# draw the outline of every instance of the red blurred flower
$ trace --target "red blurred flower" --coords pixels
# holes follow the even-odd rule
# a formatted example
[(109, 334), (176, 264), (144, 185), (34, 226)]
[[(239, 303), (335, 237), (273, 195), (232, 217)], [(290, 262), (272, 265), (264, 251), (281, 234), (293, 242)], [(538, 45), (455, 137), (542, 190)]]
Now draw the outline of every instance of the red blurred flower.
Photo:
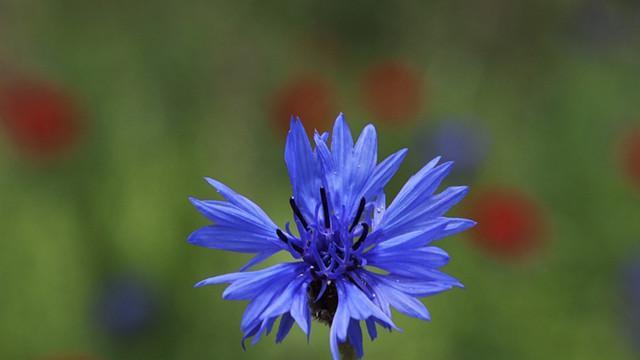
[(471, 199), (469, 211), (469, 217), (479, 223), (471, 231), (472, 238), (475, 244), (495, 255), (503, 257), (520, 257), (529, 253), (539, 246), (544, 234), (544, 226), (540, 209), (529, 197), (519, 191), (504, 189), (490, 189), (483, 192)]
[(626, 134), (623, 138), (620, 148), (620, 153), (621, 157), (620, 160), (622, 168), (625, 174), (634, 184), (640, 188), (640, 126), (626, 131)]
[(361, 88), (363, 100), (366, 107), (377, 120), (399, 123), (404, 123), (415, 119), (422, 109), (424, 100), (424, 83), (421, 75), (402, 62), (389, 61), (373, 65), (364, 75), (361, 82)]
[(324, 130), (328, 130), (337, 115), (334, 103), (334, 95), (325, 78), (317, 75), (304, 75), (306, 76), (296, 77), (285, 84), (277, 91), (273, 101), (272, 112), (273, 121), (279, 131), (285, 134), (288, 130), (291, 116), (299, 116), (303, 122), (307, 131), (313, 131), (313, 129)]
[(48, 83), (24, 79), (0, 84), (0, 117), (11, 140), (29, 155), (38, 158), (48, 158), (59, 154), (69, 149), (76, 142), (79, 129), (79, 114), (75, 104), (69, 96), (56, 87)]

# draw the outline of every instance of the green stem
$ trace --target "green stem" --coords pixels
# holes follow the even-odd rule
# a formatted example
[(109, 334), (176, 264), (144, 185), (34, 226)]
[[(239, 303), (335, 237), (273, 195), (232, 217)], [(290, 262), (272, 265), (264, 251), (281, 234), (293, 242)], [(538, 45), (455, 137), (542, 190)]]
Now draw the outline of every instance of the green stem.
[(345, 342), (346, 343), (340, 343), (339, 345), (339, 349), (342, 360), (355, 360), (357, 359), (356, 355), (355, 350), (349, 343)]

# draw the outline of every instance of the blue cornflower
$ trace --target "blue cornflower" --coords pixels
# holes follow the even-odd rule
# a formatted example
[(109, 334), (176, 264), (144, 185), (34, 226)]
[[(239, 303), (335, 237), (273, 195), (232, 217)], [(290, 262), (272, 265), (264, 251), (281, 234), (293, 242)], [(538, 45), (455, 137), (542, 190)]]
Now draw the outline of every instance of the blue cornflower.
[[(452, 167), (451, 162), (438, 165), (439, 158), (432, 160), (408, 181), (387, 208), (383, 189), (399, 167), (407, 152), (404, 148), (377, 164), (377, 138), (375, 129), (371, 124), (365, 127), (355, 144), (347, 124), (341, 113), (334, 124), (330, 149), (328, 133), (314, 134), (315, 149), (311, 144), (300, 119), (292, 119), (285, 149), (285, 158), (294, 194), (289, 200), (296, 232), (288, 224), (281, 229), (255, 204), (216, 180), (206, 179), (227, 201), (190, 199), (194, 206), (213, 223), (190, 234), (189, 243), (210, 248), (257, 254), (238, 272), (209, 278), (198, 283), (196, 287), (224, 283), (230, 284), (223, 293), (224, 300), (250, 300), (241, 321), (243, 341), (251, 336), (255, 344), (264, 332), (269, 333), (278, 317), (280, 321), (275, 342), (281, 342), (296, 322), (309, 337), (312, 317), (331, 326), (330, 345), (334, 360), (340, 358), (339, 344), (350, 343), (358, 357), (363, 357), (361, 321), (365, 324), (372, 341), (377, 335), (377, 326), (387, 329), (398, 329), (391, 319), (391, 307), (406, 315), (425, 320), (430, 320), (429, 312), (417, 298), (431, 295), (462, 285), (459, 281), (439, 271), (450, 259), (446, 252), (429, 244), (433, 241), (468, 229), (476, 223), (468, 219), (444, 217), (445, 212), (465, 196), (468, 187), (449, 187), (437, 194), (433, 194)], [(251, 272), (244, 271), (282, 250), (289, 252), (294, 260)]]
[(451, 175), (455, 178), (468, 178), (476, 174), (487, 157), (491, 143), (491, 139), (487, 130), (479, 121), (472, 121), (468, 119), (449, 118), (440, 123), (427, 137), (425, 133), (419, 134), (418, 142), (421, 152), (426, 153), (436, 153), (443, 156), (444, 159), (455, 161), (456, 168)]

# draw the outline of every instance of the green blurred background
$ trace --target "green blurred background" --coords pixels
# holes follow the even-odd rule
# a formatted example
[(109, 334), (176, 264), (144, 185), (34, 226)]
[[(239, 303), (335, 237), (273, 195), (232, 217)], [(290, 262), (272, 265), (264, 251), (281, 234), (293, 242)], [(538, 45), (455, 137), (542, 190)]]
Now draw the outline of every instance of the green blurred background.
[[(364, 347), (369, 359), (634, 359), (640, 338), (638, 292), (640, 277), (628, 276), (624, 269), (637, 261), (640, 220), (637, 142), (625, 140), (640, 124), (640, 7), (636, 2), (578, 1), (389, 1), (368, 2), (64, 1), (4, 0), (0, 2), (0, 85), (10, 94), (16, 82), (52, 88), (73, 105), (42, 105), (59, 95), (26, 96), (19, 111), (4, 110), (0, 141), (0, 359), (329, 359), (327, 328), (315, 323), (309, 345), (298, 328), (279, 346), (269, 337), (242, 353), (239, 325), (244, 303), (221, 300), (222, 287), (193, 289), (192, 284), (208, 276), (237, 270), (249, 257), (190, 246), (185, 241), (190, 232), (207, 223), (191, 206), (186, 197), (216, 198), (215, 192), (202, 179), (205, 175), (219, 179), (257, 202), (279, 225), (291, 219), (287, 202), (290, 192), (283, 154), (288, 112), (300, 113), (308, 127), (327, 130), (338, 112), (344, 112), (354, 132), (370, 121), (378, 127), (381, 157), (408, 145), (409, 156), (388, 190), (388, 198), (439, 149), (430, 138), (451, 119), (488, 139), (467, 152), (479, 155), (467, 172), (454, 173), (455, 183), (471, 185), (471, 198), (453, 211), (493, 225), (480, 233), (449, 238), (439, 243), (453, 258), (445, 270), (460, 279), (467, 287), (424, 300), (434, 318), (430, 324), (396, 315), (404, 333), (385, 333)], [(517, 193), (533, 210), (505, 217), (518, 203), (494, 215), (474, 212), (474, 195), (497, 190)], [(44, 125), (49, 107), (72, 118), (58, 130)], [(514, 236), (486, 242), (502, 226), (515, 226)], [(40, 116), (34, 131), (23, 117)], [(635, 146), (635, 157), (628, 155), (625, 146)], [(509, 241), (524, 243), (511, 252)]]

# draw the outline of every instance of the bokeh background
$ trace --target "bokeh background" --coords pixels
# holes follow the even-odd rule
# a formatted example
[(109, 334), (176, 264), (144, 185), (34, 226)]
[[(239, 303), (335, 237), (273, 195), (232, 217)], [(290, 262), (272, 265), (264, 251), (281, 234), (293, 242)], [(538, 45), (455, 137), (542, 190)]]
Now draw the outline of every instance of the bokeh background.
[(410, 155), (387, 191), (391, 195), (425, 162), (438, 154), (458, 162), (449, 183), (471, 185), (471, 194), (454, 212), (480, 221), (475, 231), (440, 242), (453, 258), (446, 271), (462, 280), (467, 287), (424, 300), (434, 316), (431, 324), (396, 316), (405, 333), (390, 333), (364, 345), (368, 359), (635, 359), (640, 347), (640, 5), (634, 1), (413, 1), (289, 2), (1, 0), (0, 9), (0, 359), (328, 359), (328, 329), (316, 324), (309, 344), (297, 328), (281, 345), (273, 345), (273, 335), (242, 353), (239, 325), (244, 303), (221, 301), (222, 287), (192, 289), (197, 280), (238, 269), (248, 257), (190, 246), (185, 241), (189, 233), (207, 222), (188, 203), (187, 197), (216, 198), (216, 193), (201, 178), (215, 177), (256, 201), (281, 225), (291, 217), (287, 203), (290, 191), (283, 159), (284, 138), (290, 113), (301, 115), (307, 127), (327, 130), (337, 114), (343, 111), (355, 132), (369, 121), (378, 127), (381, 157), (408, 145)]

